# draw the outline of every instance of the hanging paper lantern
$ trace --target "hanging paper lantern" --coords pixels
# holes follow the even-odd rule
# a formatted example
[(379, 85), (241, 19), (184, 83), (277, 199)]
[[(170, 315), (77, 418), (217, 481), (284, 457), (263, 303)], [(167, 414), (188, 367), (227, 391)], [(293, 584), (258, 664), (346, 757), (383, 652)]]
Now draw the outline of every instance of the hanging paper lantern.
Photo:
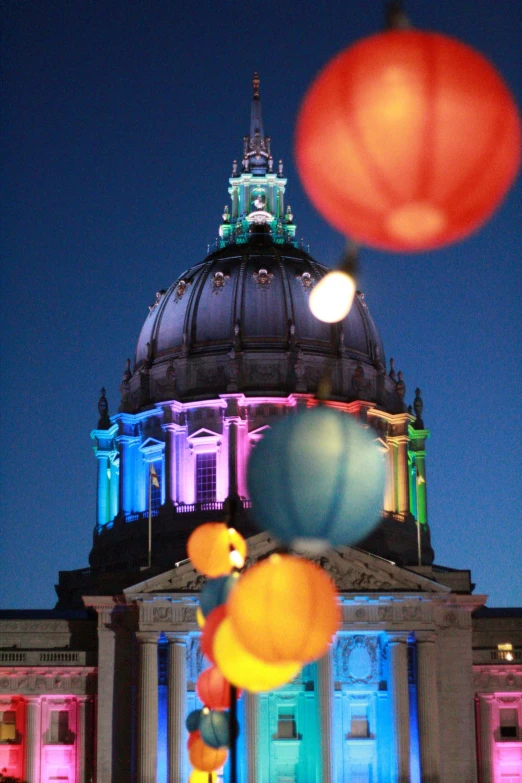
[(217, 607), (225, 603), (231, 591), (237, 583), (239, 575), (236, 573), (231, 575), (208, 580), (203, 586), (200, 595), (200, 606), (202, 613), (205, 618)]
[(314, 563), (299, 557), (288, 555), (274, 555), (249, 569), (242, 577), (228, 603), (228, 615), (236, 635), (249, 652), (261, 659), (271, 663), (299, 660), (303, 664), (316, 659), (325, 654), (341, 623), (341, 613), (336, 590), (331, 580), (323, 569)]
[[(214, 748), (229, 747), (229, 713), (227, 712), (210, 710), (204, 709), (201, 719), (200, 732), (202, 740), (210, 747)], [(236, 720), (236, 739), (239, 734), (239, 725)]]
[(216, 664), (213, 651), (213, 646), (214, 636), (220, 624), (226, 615), (227, 612), (226, 605), (222, 605), (212, 610), (207, 618), (206, 623), (200, 638), (200, 644), (203, 654), (209, 659), (211, 663)]
[(195, 568), (207, 576), (213, 578), (232, 573), (233, 567), (243, 567), (247, 549), (246, 543), (242, 536), (236, 531), (223, 523), (206, 523), (196, 528), (188, 539), (187, 546), (188, 556)]
[(227, 710), (230, 706), (231, 695), (230, 690), (230, 682), (225, 678), (220, 670), (217, 666), (213, 666), (201, 672), (196, 683), (196, 690), (199, 697), (205, 706), (217, 710)]
[(201, 709), (197, 709), (190, 712), (185, 721), (186, 728), (189, 734), (195, 732), (199, 730), (199, 725), (201, 717), (202, 711)]
[(217, 783), (218, 778), (216, 772), (203, 772), (199, 770), (193, 770), (189, 778), (189, 783)]
[(286, 543), (301, 538), (317, 540), (317, 546), (353, 544), (365, 537), (378, 522), (382, 513), (385, 479), (385, 462), (381, 447), (373, 430), (366, 428), (349, 415), (324, 406), (320, 406), (288, 417), (276, 423), (256, 446), (249, 459), (247, 479), (254, 520), (261, 529), (268, 530)]
[(201, 737), (199, 730), (195, 730), (195, 731), (190, 732), (187, 740), (187, 749), (190, 750), (190, 749), (196, 740), (200, 739)]
[(214, 654), (219, 667), (227, 679), (236, 686), (252, 692), (263, 692), (272, 690), (281, 686), (295, 678), (301, 668), (300, 662), (286, 662), (282, 664), (271, 664), (256, 657), (249, 653), (236, 635), (229, 619), (225, 618), (216, 632), (214, 643)]
[(520, 159), (520, 124), (514, 100), (496, 70), (484, 57), (466, 45), (448, 36), (414, 30), (395, 30), (369, 37), (344, 50), (325, 67), (306, 94), (297, 123), (296, 156), (301, 180), (312, 202), (328, 221), (358, 242), (393, 251), (416, 251), (439, 247), (463, 238), (485, 222), (499, 204), (516, 176)]
[(189, 750), (189, 759), (192, 766), (199, 771), (211, 772), (218, 769), (223, 766), (226, 761), (228, 753), (225, 748), (215, 749), (208, 746), (204, 743), (201, 737), (195, 739)]

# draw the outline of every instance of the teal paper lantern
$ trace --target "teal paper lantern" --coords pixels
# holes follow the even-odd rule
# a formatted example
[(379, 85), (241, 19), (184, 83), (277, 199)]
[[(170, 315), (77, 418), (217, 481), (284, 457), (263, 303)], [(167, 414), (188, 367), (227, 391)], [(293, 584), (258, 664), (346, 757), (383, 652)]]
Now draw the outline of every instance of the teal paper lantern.
[[(229, 746), (230, 735), (229, 728), (229, 712), (203, 709), (199, 729), (202, 738), (205, 744), (212, 748), (218, 749)], [(236, 721), (236, 738), (239, 734), (239, 725)]]
[(383, 448), (373, 430), (361, 424), (352, 416), (324, 406), (291, 415), (275, 424), (255, 447), (249, 459), (247, 478), (253, 517), (258, 526), (297, 548), (304, 543), (309, 550), (319, 550), (329, 545), (351, 545), (363, 539), (378, 523), (382, 513), (385, 482), (385, 462)]
[(199, 730), (199, 726), (202, 714), (202, 709), (197, 709), (190, 712), (187, 717), (185, 723), (188, 732), (192, 733)]
[(225, 603), (230, 592), (236, 584), (237, 579), (237, 575), (230, 575), (207, 580), (203, 586), (200, 595), (200, 608), (205, 618), (209, 615), (212, 610)]

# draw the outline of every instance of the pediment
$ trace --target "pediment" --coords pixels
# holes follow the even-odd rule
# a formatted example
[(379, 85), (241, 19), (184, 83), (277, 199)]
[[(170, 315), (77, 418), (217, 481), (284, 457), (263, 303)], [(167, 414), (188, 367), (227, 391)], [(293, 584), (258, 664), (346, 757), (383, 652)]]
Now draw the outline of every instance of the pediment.
[[(400, 592), (415, 593), (450, 593), (451, 589), (434, 581), (379, 557), (351, 547), (339, 547), (313, 559), (321, 565), (330, 575), (340, 593), (355, 593), (359, 594)], [(171, 570), (128, 588), (123, 592), (129, 597), (146, 593), (171, 593), (175, 592), (190, 593), (199, 592), (206, 578), (195, 570), (189, 560), (184, 560)], [(261, 533), (248, 539), (248, 551), (247, 566), (263, 559), (278, 549), (279, 543), (267, 533)]]
[(201, 428), (187, 437), (188, 441), (193, 443), (203, 439), (213, 438), (214, 439), (220, 437), (219, 433), (217, 433), (206, 428)]
[(164, 443), (152, 437), (149, 437), (139, 446), (139, 450), (143, 452), (144, 451), (152, 451), (162, 449), (164, 448)]

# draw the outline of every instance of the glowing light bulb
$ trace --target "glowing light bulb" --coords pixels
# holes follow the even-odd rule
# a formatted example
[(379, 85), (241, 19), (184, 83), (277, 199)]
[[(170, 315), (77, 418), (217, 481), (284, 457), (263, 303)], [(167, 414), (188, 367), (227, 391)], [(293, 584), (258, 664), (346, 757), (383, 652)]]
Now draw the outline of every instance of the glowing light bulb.
[(245, 558), (238, 550), (234, 549), (230, 553), (230, 564), (236, 568), (240, 569), (244, 566)]
[(331, 323), (339, 321), (346, 317), (351, 307), (355, 292), (355, 282), (349, 274), (339, 270), (334, 270), (323, 277), (313, 289), (310, 294), (309, 304), (312, 314), (321, 321)]

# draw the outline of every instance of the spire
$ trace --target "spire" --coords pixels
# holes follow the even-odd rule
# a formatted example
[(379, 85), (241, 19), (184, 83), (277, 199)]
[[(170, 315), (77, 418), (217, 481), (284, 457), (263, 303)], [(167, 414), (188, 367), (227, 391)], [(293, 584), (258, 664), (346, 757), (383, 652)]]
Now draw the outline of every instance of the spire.
[(242, 171), (257, 175), (264, 175), (273, 171), (273, 159), (270, 152), (270, 138), (264, 136), (261, 102), (259, 94), (260, 79), (256, 71), (253, 80), (253, 95), (251, 107), (250, 135), (244, 137), (244, 154), (242, 164)]
[(261, 102), (259, 95), (259, 90), (260, 80), (257, 72), (255, 71), (253, 81), (253, 96), (251, 108), (250, 137), (250, 142), (254, 139), (257, 133), (259, 133), (261, 138), (264, 138)]

